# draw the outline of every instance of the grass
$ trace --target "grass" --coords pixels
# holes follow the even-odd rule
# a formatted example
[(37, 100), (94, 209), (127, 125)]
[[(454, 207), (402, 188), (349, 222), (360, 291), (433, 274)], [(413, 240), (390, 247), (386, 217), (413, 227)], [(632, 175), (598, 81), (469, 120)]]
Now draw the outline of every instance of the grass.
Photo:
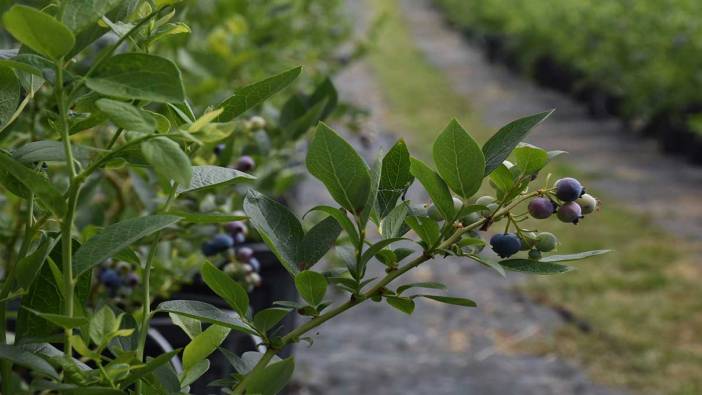
[[(617, 252), (577, 264), (579, 271), (561, 276), (533, 278), (522, 289), (539, 302), (569, 311), (580, 321), (586, 322), (592, 330), (583, 332), (577, 325), (565, 325), (551, 337), (530, 342), (520, 347), (519, 351), (545, 354), (554, 352), (580, 362), (597, 381), (630, 388), (646, 393), (651, 392), (679, 395), (702, 393), (702, 292), (698, 279), (702, 278), (702, 267), (696, 262), (702, 251), (662, 231), (648, 219), (627, 209), (626, 202), (616, 202), (606, 197), (606, 191), (595, 191), (605, 202), (602, 211), (577, 226), (549, 221), (546, 227), (558, 235), (569, 251), (612, 248)], [(397, 0), (374, 0), (366, 2), (379, 14), (385, 14), (385, 26), (376, 49), (370, 56), (370, 61), (388, 105), (390, 126), (401, 133), (422, 157), (429, 157), (432, 140), (451, 117), (456, 116), (477, 139), (484, 142), (492, 132), (482, 124), (478, 115), (473, 113), (469, 102), (452, 90), (449, 81), (425, 59), (412, 40), (409, 28), (399, 11)], [(587, 184), (589, 176), (564, 164), (550, 167), (555, 176), (566, 174), (577, 176)]]

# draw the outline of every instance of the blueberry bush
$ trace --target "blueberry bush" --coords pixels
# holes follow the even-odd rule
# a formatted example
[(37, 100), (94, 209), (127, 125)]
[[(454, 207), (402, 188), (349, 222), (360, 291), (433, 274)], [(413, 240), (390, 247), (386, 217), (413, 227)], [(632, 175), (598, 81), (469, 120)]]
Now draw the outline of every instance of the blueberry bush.
[[(456, 120), (449, 122), (432, 145), (435, 169), (411, 155), (401, 139), (369, 166), (342, 136), (322, 121), (336, 106), (336, 93), (328, 79), (314, 85), (312, 90), (284, 101), (275, 120), (249, 115), (302, 74), (299, 66), (239, 88), (226, 97), (209, 100), (205, 89), (195, 98), (188, 96), (180, 66), (156, 43), (189, 30), (185, 22), (172, 22), (178, 1), (101, 1), (67, 0), (40, 8), (14, 4), (1, 15), (4, 29), (21, 46), (3, 51), (0, 61), (0, 183), (2, 193), (4, 270), (0, 290), (0, 384), (4, 394), (49, 393), (151, 394), (184, 393), (209, 370), (212, 354), (221, 353), (237, 372), (209, 383), (237, 394), (276, 394), (284, 388), (294, 371), (294, 357), (282, 359), (276, 355), (288, 345), (312, 340), (310, 331), (361, 303), (379, 301), (411, 315), (418, 297), (467, 308), (477, 306), (473, 300), (444, 293), (446, 286), (436, 282), (402, 283), (402, 275), (423, 264), (441, 264), (441, 257), (458, 256), (504, 275), (506, 270), (551, 275), (570, 271), (565, 262), (602, 254), (605, 250), (549, 255), (559, 246), (556, 235), (526, 226), (529, 215), (542, 221), (554, 215), (562, 222), (576, 223), (596, 211), (598, 202), (572, 177), (535, 186), (536, 175), (562, 151), (547, 151), (521, 142), (528, 132), (551, 113), (540, 113), (509, 123), (481, 147)], [(269, 154), (250, 155), (242, 147), (264, 132), (277, 150), (293, 150), (289, 145), (306, 136), (312, 127), (303, 167), (323, 184), (334, 202), (311, 209), (321, 216), (302, 220), (278, 198), (265, 173), (251, 174)], [(272, 307), (253, 313), (248, 292), (260, 282), (258, 259), (243, 242), (255, 230), (293, 279), (301, 300), (280, 300)], [(158, 266), (173, 262), (176, 267), (196, 268), (204, 283), (228, 306), (226, 310), (198, 300), (167, 300), (153, 306), (152, 280), (178, 281), (179, 272), (158, 273)], [(166, 315), (191, 339), (183, 349), (148, 351), (146, 345), (153, 319)], [(237, 355), (220, 345), (232, 331), (258, 338), (260, 351)], [(344, 268), (316, 266), (332, 247), (344, 252)], [(414, 203), (405, 196), (412, 185), (431, 199), (431, 204)], [(282, 332), (279, 323), (291, 313), (304, 320), (291, 331)], [(347, 295), (338, 304), (330, 301), (327, 291), (333, 287)], [(495, 196), (475, 196), (487, 178)], [(488, 231), (498, 232), (489, 241), (495, 256), (483, 252)], [(130, 305), (113, 303), (121, 294), (130, 296)]]

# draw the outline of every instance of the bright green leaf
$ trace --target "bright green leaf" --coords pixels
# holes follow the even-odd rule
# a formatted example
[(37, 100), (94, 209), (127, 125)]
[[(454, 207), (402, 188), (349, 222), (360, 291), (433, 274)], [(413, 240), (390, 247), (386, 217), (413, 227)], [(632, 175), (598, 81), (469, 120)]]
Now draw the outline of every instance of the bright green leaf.
[(452, 190), (461, 197), (468, 198), (475, 194), (480, 187), (485, 169), (485, 159), (478, 144), (461, 126), (454, 118), (435, 141), (433, 147), (433, 156), (438, 172)]
[(84, 317), (72, 317), (65, 315), (60, 314), (44, 313), (25, 307), (23, 307), (32, 313), (58, 326), (66, 329), (79, 327), (88, 324), (88, 319)]
[(279, 394), (291, 378), (293, 373), (295, 364), (293, 358), (289, 358), (281, 361), (272, 363), (263, 369), (252, 373), (250, 377), (248, 385), (246, 387), (246, 394), (273, 395)]
[(433, 300), (443, 303), (461, 306), (468, 307), (475, 307), (478, 305), (474, 301), (465, 298), (445, 296), (433, 295), (413, 295), (412, 298), (422, 297)]
[(207, 357), (218, 348), (221, 343), (226, 339), (232, 329), (217, 325), (212, 325), (194, 338), (184, 349), (183, 354), (183, 365), (184, 369), (188, 370), (196, 364)]
[(249, 299), (247, 291), (236, 281), (229, 275), (218, 269), (211, 262), (205, 262), (201, 269), (201, 275), (207, 286), (232, 307), (240, 316), (245, 317), (249, 307)]
[(2, 18), (5, 29), (21, 43), (40, 54), (53, 59), (58, 59), (67, 54), (73, 47), (75, 43), (75, 38), (72, 32), (63, 24), (51, 16), (34, 8), (21, 5), (14, 5), (4, 14)]
[(144, 157), (154, 168), (158, 174), (167, 179), (172, 179), (180, 185), (190, 185), (193, 173), (190, 160), (187, 155), (183, 152), (178, 143), (166, 137), (157, 137), (145, 141), (141, 143), (141, 151)]
[(96, 25), (97, 21), (121, 3), (124, 0), (64, 0), (62, 6), (62, 14), (61, 19), (64, 24), (74, 32), (79, 32), (89, 27)]
[(311, 271), (303, 271), (295, 276), (295, 285), (301, 297), (312, 306), (315, 306), (321, 303), (326, 293), (326, 289), (328, 284), (326, 279), (322, 274)]
[(203, 165), (201, 166), (192, 166), (192, 177), (189, 184), (186, 186), (179, 184), (177, 190), (178, 194), (193, 191), (197, 191), (205, 189), (255, 180), (255, 176), (230, 168), (210, 165)]
[(528, 145), (522, 145), (514, 150), (516, 165), (527, 175), (535, 174), (545, 166), (549, 161), (548, 155), (546, 151), (542, 149)]

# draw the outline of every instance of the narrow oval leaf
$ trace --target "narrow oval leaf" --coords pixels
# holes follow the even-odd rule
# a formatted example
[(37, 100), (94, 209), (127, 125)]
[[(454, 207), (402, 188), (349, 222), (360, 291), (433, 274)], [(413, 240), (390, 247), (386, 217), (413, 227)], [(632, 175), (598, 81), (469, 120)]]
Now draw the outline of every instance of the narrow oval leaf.
[(222, 107), (223, 111), (219, 118), (220, 121), (228, 121), (256, 106), (287, 86), (297, 78), (301, 72), (302, 67), (297, 67), (255, 83), (235, 90), (233, 95), (221, 103), (218, 107)]
[(114, 56), (108, 59), (93, 77), (87, 79), (86, 84), (89, 88), (104, 95), (125, 99), (135, 99), (156, 102), (171, 103), (184, 101), (185, 95), (180, 71), (174, 63), (168, 59), (158, 56), (139, 53), (127, 53)]
[(0, 66), (0, 127), (4, 126), (13, 116), (18, 106), (20, 99), (20, 93), (21, 89), (19, 80), (14, 72), (11, 68), (4, 66)]
[(75, 38), (72, 32), (64, 25), (51, 16), (34, 8), (21, 5), (14, 5), (2, 17), (4, 27), (13, 37), (23, 44), (40, 54), (53, 59), (59, 59), (70, 51), (73, 47), (75, 43)]
[(214, 352), (230, 333), (231, 329), (217, 325), (211, 325), (204, 331), (198, 335), (184, 348), (183, 355), (183, 366), (186, 371), (191, 368)]
[[(391, 244), (405, 239), (398, 237), (380, 240), (372, 245), (365, 251), (363, 253), (360, 260), (361, 264), (361, 268), (364, 269), (368, 262), (377, 254), (383, 249)], [(360, 273), (364, 274), (364, 270), (361, 270)]]
[(329, 215), (335, 219), (344, 230), (347, 234), (351, 240), (354, 246), (358, 246), (360, 242), (360, 239), (355, 227), (349, 218), (344, 210), (328, 206), (321, 205), (313, 208), (308, 211), (308, 213), (314, 211), (320, 211), (325, 213)]
[(185, 222), (200, 224), (207, 224), (224, 223), (248, 219), (248, 217), (243, 215), (236, 215), (216, 213), (193, 213), (176, 210), (168, 210), (166, 214), (178, 216)]
[(181, 217), (169, 215), (154, 215), (129, 219), (108, 226), (99, 234), (91, 238), (82, 246), (78, 249), (73, 258), (73, 269), (76, 276), (81, 274), (128, 247), (135, 242), (178, 221)]
[(409, 212), (409, 203), (405, 201), (391, 210), (383, 220), (381, 221), (379, 229), (383, 238), (386, 239), (400, 237), (404, 235), (409, 230), (409, 226), (405, 224), (405, 220)]
[(275, 395), (281, 392), (291, 378), (294, 371), (295, 364), (293, 358), (289, 358), (278, 362), (274, 362), (262, 369), (252, 373), (249, 379), (249, 382), (246, 387), (246, 394)]
[(367, 202), (371, 181), (368, 167), (352, 146), (324, 123), (320, 123), (311, 142), (310, 142), (306, 159), (306, 164), (309, 172), (323, 183), (331, 195), (341, 206), (355, 214), (360, 214)]
[(208, 165), (192, 166), (192, 178), (187, 186), (179, 184), (177, 190), (178, 194), (192, 191), (196, 191), (220, 186), (240, 183), (255, 180), (255, 176), (233, 169), (224, 167)]
[(415, 309), (415, 305), (414, 301), (409, 298), (404, 297), (390, 296), (386, 296), (386, 300), (389, 305), (397, 309), (406, 314), (411, 315)]
[(531, 129), (547, 118), (554, 110), (536, 114), (519, 119), (512, 122), (503, 127), (485, 143), (482, 149), (484, 154), (486, 163), (484, 176), (488, 175), (496, 168), (508, 157), (517, 145), (521, 142)]
[(263, 333), (266, 333), (280, 322), (286, 315), (290, 313), (290, 309), (277, 307), (273, 307), (262, 310), (255, 314), (254, 319), (254, 324), (257, 329)]
[(88, 324), (88, 319), (84, 317), (72, 317), (60, 314), (44, 313), (25, 307), (23, 308), (40, 317), (62, 328), (67, 329), (79, 327)]
[(54, 368), (44, 359), (30, 352), (23, 350), (16, 346), (2, 344), (0, 347), (0, 359), (8, 360), (20, 366), (26, 367), (35, 373), (55, 379), (58, 379), (58, 375)]
[(485, 171), (485, 158), (478, 144), (462, 127), (454, 118), (435, 141), (433, 147), (433, 158), (439, 173), (453, 191), (461, 197), (468, 198), (475, 194), (480, 187)]
[(542, 262), (553, 262), (572, 261), (584, 259), (591, 257), (605, 254), (611, 252), (612, 250), (607, 249), (603, 250), (595, 250), (582, 252), (578, 253), (559, 255), (553, 255), (541, 258), (539, 261)]
[(477, 303), (469, 299), (464, 298), (447, 296), (433, 295), (422, 295), (415, 295), (411, 297), (414, 298), (421, 297), (433, 300), (443, 303), (461, 306), (468, 307), (476, 307)]
[(443, 218), (451, 221), (455, 216), (455, 210), (452, 197), (448, 187), (444, 180), (435, 172), (419, 159), (411, 158), (411, 165), (410, 170), (412, 175), (417, 178), (424, 187), (432, 200), (433, 204), (436, 206)]
[(511, 259), (498, 262), (504, 269), (512, 271), (523, 272), (534, 274), (548, 275), (564, 273), (573, 270), (573, 268), (568, 266), (562, 265), (555, 263), (537, 261), (526, 259)]
[(326, 293), (326, 289), (328, 284), (326, 279), (322, 274), (312, 271), (304, 271), (295, 276), (295, 285), (301, 297), (312, 306), (316, 306), (321, 303)]
[(0, 168), (11, 174), (14, 179), (18, 181), (31, 191), (57, 216), (62, 217), (65, 211), (65, 202), (62, 193), (57, 189), (45, 178), (35, 171), (27, 167), (18, 161), (5, 154), (0, 152)]
[(528, 145), (523, 145), (514, 150), (515, 161), (517, 166), (526, 174), (529, 175), (534, 174), (541, 170), (549, 161), (548, 155), (546, 151), (540, 148)]
[(294, 276), (299, 272), (298, 263), (301, 256), (301, 248), (304, 235), (302, 226), (296, 216), (286, 207), (276, 201), (265, 196), (251, 189), (247, 194), (243, 205), (244, 211), (265, 242), (287, 270)]
[(16, 267), (16, 273), (17, 281), (21, 288), (29, 289), (34, 280), (40, 271), (42, 266), (46, 260), (57, 241), (48, 237), (43, 236), (41, 241), (37, 248), (30, 254), (19, 261)]
[(125, 102), (103, 98), (96, 101), (96, 106), (118, 127), (128, 131), (133, 131), (147, 133), (153, 132), (156, 128), (156, 121), (148, 112)]
[(216, 307), (204, 302), (189, 300), (171, 300), (159, 304), (156, 310), (159, 311), (177, 314), (192, 318), (208, 323), (222, 326), (233, 329), (240, 332), (251, 334), (257, 334), (249, 325), (242, 321), (238, 315), (232, 311), (225, 311), (221, 310)]
[(207, 286), (230, 305), (239, 315), (245, 317), (249, 307), (249, 299), (248, 294), (242, 286), (229, 275), (216, 268), (212, 263), (207, 262), (202, 266), (201, 275)]
[[(13, 158), (25, 164), (30, 164), (34, 162), (40, 162), (44, 161), (51, 162), (66, 162), (65, 148), (62, 142), (53, 140), (41, 140), (28, 143), (20, 147), (13, 152)], [(72, 144), (72, 150), (75, 160), (89, 160), (97, 153), (102, 151), (95, 148), (80, 145)]]
[(341, 227), (334, 217), (329, 216), (313, 226), (305, 235), (303, 239), (302, 258), (303, 268), (307, 269), (316, 263), (333, 247), (341, 232)]
[(397, 288), (396, 293), (399, 295), (403, 293), (403, 292), (412, 288), (421, 288), (434, 289), (445, 290), (448, 288), (444, 284), (436, 282), (417, 282), (415, 283), (411, 283), (403, 285)]
[(400, 139), (395, 144), (382, 159), (382, 167), (376, 203), (379, 218), (385, 218), (395, 206), (398, 200), (407, 189), (412, 179), (410, 172), (410, 155), (404, 140)]
[(157, 137), (145, 141), (141, 143), (141, 152), (148, 163), (152, 165), (158, 174), (167, 179), (172, 179), (180, 185), (190, 185), (192, 177), (192, 168), (190, 160), (180, 147), (176, 142), (166, 137)]
[(64, 0), (62, 6), (62, 12), (61, 21), (69, 28), (76, 33), (81, 31), (96, 24), (98, 20), (113, 9), (124, 0)]

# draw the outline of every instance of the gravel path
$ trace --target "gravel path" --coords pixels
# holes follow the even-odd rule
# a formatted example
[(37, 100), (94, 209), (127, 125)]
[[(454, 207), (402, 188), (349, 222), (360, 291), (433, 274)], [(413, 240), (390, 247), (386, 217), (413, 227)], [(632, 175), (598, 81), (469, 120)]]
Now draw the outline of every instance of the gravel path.
[[(466, 309), (418, 299), (415, 313), (410, 317), (385, 305), (366, 303), (325, 324), (314, 333), (314, 345), (308, 348), (304, 344), (297, 348), (296, 394), (451, 395), (512, 395), (613, 395), (626, 393), (593, 384), (576, 365), (554, 356), (538, 357), (513, 353), (515, 344), (535, 336), (546, 336), (562, 323), (561, 318), (550, 309), (531, 303), (514, 291), (514, 285), (523, 276), (511, 275), (506, 280), (474, 263), (453, 259), (439, 259), (410, 273), (405, 281), (441, 281), (448, 285), (454, 294), (469, 297), (477, 301), (480, 307), (476, 309)], [(391, 134), (384, 126), (383, 119), (387, 109), (368, 65), (361, 63), (352, 66), (335, 80), (343, 99), (373, 109), (373, 113), (364, 128), (387, 148), (392, 140)], [(466, 51), (465, 45), (446, 30), (424, 31), (431, 20), (440, 26), (440, 21), (419, 2), (406, 2), (405, 6), (417, 29), (418, 41), (429, 47), (448, 44), (434, 42), (423, 34), (443, 33), (444, 39), (458, 46), (448, 49), (431, 49), (438, 51)], [(308, 180), (301, 189), (300, 211), (329, 199), (315, 180)], [(497, 121), (500, 114), (509, 118), (515, 116), (506, 109), (498, 115), (491, 113), (489, 120)], [(480, 59), (474, 51), (469, 53), (475, 63)], [(482, 63), (481, 68), (486, 69), (493, 67)], [(457, 52), (445, 54), (460, 57)]]

